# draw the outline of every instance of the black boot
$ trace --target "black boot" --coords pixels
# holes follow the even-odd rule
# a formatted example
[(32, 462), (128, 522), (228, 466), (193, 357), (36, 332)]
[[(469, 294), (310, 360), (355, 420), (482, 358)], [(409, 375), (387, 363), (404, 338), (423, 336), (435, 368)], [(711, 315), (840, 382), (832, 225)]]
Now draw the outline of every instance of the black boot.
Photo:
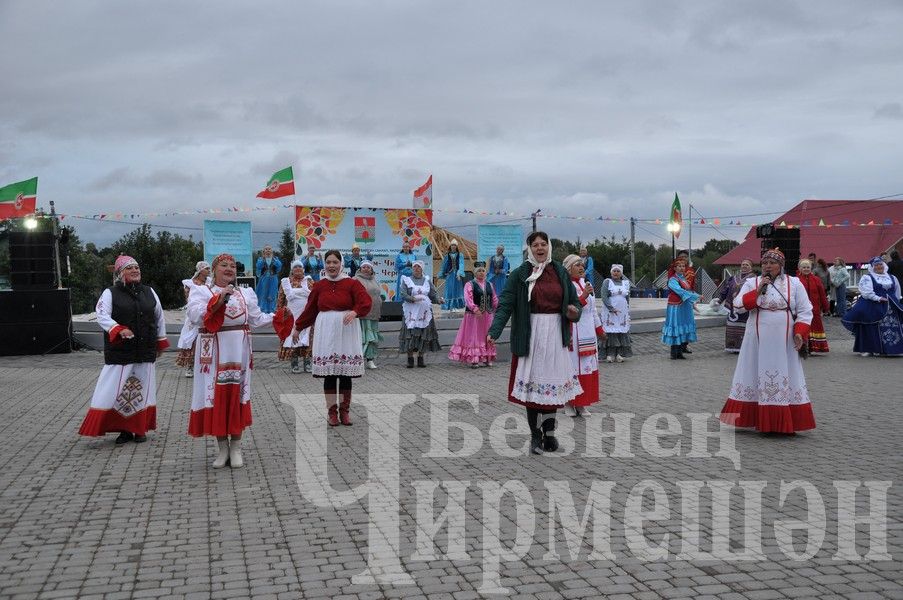
[(692, 352), (688, 347), (688, 343), (684, 342), (686, 343), (681, 344), (681, 353), (684, 354), (692, 354)]
[(542, 431), (537, 429), (531, 433), (531, 437), (530, 452), (536, 455), (540, 455), (544, 454), (543, 447), (543, 435)]
[(681, 351), (681, 345), (671, 345), (671, 354), (670, 359), (685, 359)]
[(556, 425), (556, 420), (554, 414), (550, 416), (541, 415), (541, 418), (545, 417), (542, 423), (543, 439), (543, 449), (547, 452), (554, 452), (559, 448), (559, 444), (554, 434), (554, 432)]
[(417, 361), (417, 366), (422, 368), (426, 367), (426, 365), (424, 361), (424, 358), (422, 354), (418, 354)]
[(115, 444), (120, 445), (131, 441), (134, 439), (134, 435), (130, 432), (126, 432), (124, 431), (119, 434), (115, 441)]
[(407, 368), (413, 368), (414, 366), (414, 358), (412, 354), (409, 354), (407, 358)]

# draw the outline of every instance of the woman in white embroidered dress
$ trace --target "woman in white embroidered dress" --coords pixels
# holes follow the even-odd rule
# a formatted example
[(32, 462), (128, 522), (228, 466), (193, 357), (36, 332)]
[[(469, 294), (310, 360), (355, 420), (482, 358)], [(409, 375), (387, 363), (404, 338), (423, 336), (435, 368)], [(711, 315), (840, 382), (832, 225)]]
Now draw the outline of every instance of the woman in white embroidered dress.
[(213, 280), (211, 286), (197, 286), (189, 295), (188, 317), (202, 323), (196, 347), (195, 374), (191, 412), (188, 433), (193, 437), (216, 436), (218, 445), (218, 453), (212, 468), (223, 468), (228, 464), (233, 468), (243, 468), (241, 444), (243, 430), (252, 424), (251, 403), (251, 371), (253, 367), (251, 340), (251, 328), (273, 324), (273, 314), (260, 311), (255, 292), (250, 288), (233, 286), (237, 273), (235, 260), (231, 255), (221, 254), (212, 261)]
[[(283, 278), (280, 283), (280, 290), (277, 300), (277, 307), (286, 306), (294, 319), (301, 315), (306, 306), (314, 282), (312, 277), (305, 276), (304, 263), (298, 259), (291, 263), (290, 277)], [(291, 360), (291, 371), (296, 374), (302, 372), (301, 360), (303, 360), (303, 372), (309, 372), (311, 367), (310, 328), (301, 331), (296, 343), (293, 336), (286, 337), (280, 350), (279, 360)]]
[(585, 263), (580, 256), (572, 254), (564, 258), (563, 265), (570, 275), (582, 308), (579, 320), (571, 325), (571, 339), (569, 349), (571, 360), (583, 391), (574, 398), (566, 403), (564, 411), (567, 416), (590, 416), (588, 406), (599, 401), (598, 354), (598, 339), (606, 336), (600, 317), (595, 308), (595, 297), (593, 285), (585, 278)]
[(611, 277), (603, 281), (600, 297), (602, 301), (601, 318), (606, 335), (605, 340), (606, 363), (616, 362), (620, 363), (632, 356), (632, 340), (630, 334), (630, 318), (629, 299), (631, 284), (630, 280), (623, 276), (623, 266), (619, 264), (612, 264), (610, 272)]
[(728, 400), (723, 407), (720, 418), (722, 422), (739, 427), (750, 427), (764, 433), (794, 434), (798, 431), (814, 429), (815, 423), (799, 352), (805, 345), (809, 332), (813, 309), (807, 293), (800, 280), (783, 272), (784, 254), (775, 248), (764, 253), (761, 262), (762, 276), (747, 278), (733, 303), (737, 312), (750, 312)]
[(210, 266), (206, 261), (198, 261), (196, 265), (196, 269), (192, 277), (182, 280), (186, 301), (186, 315), (177, 345), (179, 353), (175, 361), (177, 365), (186, 368), (185, 377), (189, 378), (193, 377), (193, 370), (195, 351), (195, 344), (200, 324), (192, 321), (187, 317), (187, 303), (191, 290), (198, 286), (207, 286), (207, 280), (211, 273)]

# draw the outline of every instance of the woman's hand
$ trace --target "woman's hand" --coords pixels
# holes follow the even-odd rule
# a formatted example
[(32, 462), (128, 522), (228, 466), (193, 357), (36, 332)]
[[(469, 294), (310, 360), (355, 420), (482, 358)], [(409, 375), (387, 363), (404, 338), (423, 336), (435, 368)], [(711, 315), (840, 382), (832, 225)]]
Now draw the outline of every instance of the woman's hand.
[(347, 311), (343, 316), (343, 324), (348, 325), (353, 322), (357, 315), (355, 311)]
[(794, 341), (794, 347), (796, 351), (798, 351), (802, 348), (803, 344), (803, 339), (801, 335), (799, 334), (795, 334), (793, 339)]
[(479, 308), (475, 308), (472, 313), (476, 316), (480, 316), (482, 313), (482, 312)]
[(120, 338), (125, 339), (131, 339), (135, 337), (134, 333), (128, 328), (123, 328), (125, 329), (120, 330), (119, 335)]
[(578, 320), (580, 313), (577, 308), (572, 305), (568, 305), (567, 310), (567, 315), (568, 319), (574, 321)]
[(492, 347), (495, 345), (495, 340), (489, 335), (488, 334), (486, 340), (487, 346)]
[(300, 331), (293, 327), (293, 329), (291, 335), (292, 343), (296, 345), (299, 341), (300, 337)]

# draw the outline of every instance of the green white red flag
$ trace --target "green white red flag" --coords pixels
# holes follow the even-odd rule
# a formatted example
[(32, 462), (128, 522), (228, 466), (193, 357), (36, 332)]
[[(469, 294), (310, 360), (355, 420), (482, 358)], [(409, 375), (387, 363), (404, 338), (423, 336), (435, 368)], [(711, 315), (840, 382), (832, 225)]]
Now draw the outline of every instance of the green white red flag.
[(25, 216), (34, 214), (36, 205), (36, 199), (37, 177), (31, 179), (11, 184), (0, 188), (0, 219), (6, 219)]
[(432, 175), (430, 175), (427, 181), (413, 192), (413, 209), (427, 209), (431, 208), (432, 202)]
[(675, 197), (672, 204), (670, 222), (678, 226), (674, 232), (674, 237), (678, 239), (682, 228), (682, 216), (681, 205), (677, 193), (675, 193)]
[(273, 174), (268, 181), (265, 189), (256, 195), (258, 198), (267, 199), (275, 199), (287, 196), (294, 195), (295, 191), (292, 167), (288, 167)]

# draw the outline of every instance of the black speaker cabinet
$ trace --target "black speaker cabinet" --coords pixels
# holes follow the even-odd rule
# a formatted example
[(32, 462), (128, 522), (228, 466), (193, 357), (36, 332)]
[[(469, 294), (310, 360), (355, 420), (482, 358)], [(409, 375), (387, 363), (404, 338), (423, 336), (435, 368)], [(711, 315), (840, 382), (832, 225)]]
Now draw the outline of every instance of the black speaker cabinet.
[(386, 302), (383, 302), (381, 309), (381, 314), (380, 321), (386, 321), (390, 322), (395, 321), (402, 321), (403, 317), (402, 302), (395, 302), (390, 301)]
[(798, 265), (800, 258), (800, 229), (796, 228), (775, 228), (771, 233), (771, 237), (763, 238), (761, 244), (762, 251), (777, 247), (785, 254), (785, 272), (791, 275), (795, 275), (798, 269)]
[(54, 263), (54, 239), (51, 232), (27, 232), (18, 231), (9, 233), (10, 277), (11, 285), (14, 290), (42, 290), (51, 289), (55, 286), (56, 278)]
[(64, 353), (72, 351), (70, 289), (50, 290), (20, 291), (22, 290), (0, 291), (0, 355), (37, 355), (51, 353)]

